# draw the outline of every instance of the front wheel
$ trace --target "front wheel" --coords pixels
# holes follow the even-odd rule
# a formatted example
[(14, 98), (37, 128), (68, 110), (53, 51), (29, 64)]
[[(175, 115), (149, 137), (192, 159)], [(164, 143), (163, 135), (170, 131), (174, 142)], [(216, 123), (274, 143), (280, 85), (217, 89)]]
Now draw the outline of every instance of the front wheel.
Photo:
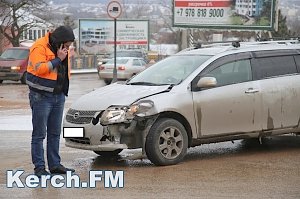
[(147, 156), (150, 161), (156, 165), (171, 165), (179, 163), (183, 159), (186, 154), (188, 146), (188, 138), (187, 133), (184, 127), (181, 123), (176, 120), (172, 119), (162, 118), (155, 122), (151, 128), (147, 136), (145, 145), (145, 149)]
[(27, 72), (25, 71), (22, 76), (20, 80), (22, 84), (26, 84), (26, 78)]

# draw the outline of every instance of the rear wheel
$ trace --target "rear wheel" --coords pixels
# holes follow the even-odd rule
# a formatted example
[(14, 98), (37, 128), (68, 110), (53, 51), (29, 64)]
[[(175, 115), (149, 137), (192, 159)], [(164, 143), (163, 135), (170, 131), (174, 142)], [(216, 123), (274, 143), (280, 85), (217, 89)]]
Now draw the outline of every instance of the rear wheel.
[(110, 84), (112, 80), (110, 79), (104, 79), (104, 81), (108, 86)]
[(95, 153), (103, 157), (114, 157), (118, 155), (122, 150), (123, 149), (116, 149), (118, 150), (110, 151), (94, 151)]
[(0, 80), (0, 84), (3, 83), (3, 80)]
[(183, 159), (186, 154), (188, 145), (188, 138), (187, 133), (184, 127), (181, 123), (176, 120), (163, 118), (154, 123), (149, 132), (146, 139), (145, 149), (147, 156), (150, 161), (156, 165), (171, 165), (179, 163)]

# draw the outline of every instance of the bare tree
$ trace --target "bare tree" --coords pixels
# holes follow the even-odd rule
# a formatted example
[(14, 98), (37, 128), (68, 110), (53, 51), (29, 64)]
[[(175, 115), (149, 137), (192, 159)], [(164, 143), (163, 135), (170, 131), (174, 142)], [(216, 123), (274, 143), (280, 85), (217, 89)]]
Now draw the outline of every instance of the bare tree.
[(138, 19), (143, 16), (145, 16), (145, 13), (149, 11), (149, 4), (151, 4), (151, 0), (149, 3), (149, 0), (137, 0), (133, 1), (127, 0), (123, 0), (122, 3), (122, 7), (123, 17), (126, 18), (133, 18)]
[(176, 28), (173, 27), (172, 20), (173, 15), (172, 14), (173, 11), (171, 10), (173, 9), (172, 5), (172, 1), (171, 0), (167, 0), (165, 1), (161, 1), (159, 5), (165, 9), (165, 12), (161, 14), (160, 18), (163, 19), (164, 25), (166, 27), (172, 32), (175, 34), (175, 42), (178, 46), (178, 49), (179, 51), (182, 50), (182, 36), (183, 34), (182, 29)]
[(0, 34), (1, 34), (12, 43), (13, 46), (19, 46), (20, 38), (24, 32), (33, 27), (36, 27), (38, 23), (44, 23), (44, 21), (38, 17), (34, 17), (30, 14), (36, 12), (41, 12), (46, 6), (45, 1), (41, 0), (0, 0)]
[(127, 0), (123, 0), (122, 3), (122, 14), (124, 18), (128, 18), (128, 14), (127, 10), (129, 9), (129, 5)]
[(137, 5), (134, 11), (133, 10), (134, 17), (139, 18), (146, 15), (144, 14), (149, 11), (149, 3), (148, 5), (149, 1), (147, 0), (136, 0), (136, 5)]
[(76, 27), (76, 25), (73, 18), (70, 16), (68, 15), (64, 17), (64, 19), (63, 24), (72, 28), (73, 29), (77, 28)]

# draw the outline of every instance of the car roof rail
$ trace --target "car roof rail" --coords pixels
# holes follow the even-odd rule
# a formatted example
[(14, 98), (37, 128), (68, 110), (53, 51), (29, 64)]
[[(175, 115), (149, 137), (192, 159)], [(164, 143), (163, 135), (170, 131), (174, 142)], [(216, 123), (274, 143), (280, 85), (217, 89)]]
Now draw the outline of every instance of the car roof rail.
[(233, 40), (235, 41), (226, 41), (210, 42), (197, 42), (193, 43), (193, 47), (191, 47), (181, 50), (180, 52), (190, 51), (191, 50), (203, 48), (215, 47), (222, 46), (232, 46), (238, 48), (236, 47), (240, 47), (240, 42), (242, 41)]
[(296, 40), (300, 41), (300, 37), (298, 36), (294, 36), (296, 37), (277, 37), (263, 38), (258, 38), (257, 41), (277, 41), (281, 40), (279, 41), (292, 40)]
[(300, 42), (297, 38), (297, 41), (296, 39), (293, 39), (289, 40), (281, 40), (265, 41), (260, 41), (254, 42), (242, 43), (245, 45), (259, 45), (274, 44), (272, 45), (279, 44), (289, 45), (296, 44), (300, 44)]
[(268, 38), (272, 40), (262, 39), (260, 39), (256, 41), (252, 42), (247, 42), (240, 40), (227, 41), (213, 42), (197, 42), (192, 44), (195, 46), (184, 49), (181, 51), (179, 52), (183, 52), (192, 50), (196, 49), (212, 47), (225, 46), (236, 48), (239, 48), (243, 46), (253, 46), (258, 45), (273, 44), (283, 44), (287, 45), (296, 44), (300, 44), (300, 37), (292, 37), (284, 39), (278, 37), (276, 38)]
[(223, 46), (231, 46), (236, 47), (238, 46), (240, 42), (243, 42), (240, 40), (228, 40), (230, 41), (225, 41), (209, 42), (200, 42), (194, 43), (194, 47), (195, 49), (208, 47)]
[(300, 42), (300, 37), (298, 36), (296, 37), (277, 37), (265, 38), (261, 38), (257, 39), (257, 42), (259, 42), (263, 44), (277, 44), (275, 43), (280, 44), (299, 44)]

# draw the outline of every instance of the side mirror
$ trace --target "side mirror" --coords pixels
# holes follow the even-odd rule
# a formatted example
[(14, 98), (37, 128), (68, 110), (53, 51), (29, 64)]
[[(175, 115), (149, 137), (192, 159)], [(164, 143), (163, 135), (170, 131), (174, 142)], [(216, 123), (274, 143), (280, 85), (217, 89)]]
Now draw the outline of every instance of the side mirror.
[(199, 88), (211, 88), (216, 86), (217, 85), (217, 81), (215, 77), (201, 77), (197, 84), (198, 89)]

